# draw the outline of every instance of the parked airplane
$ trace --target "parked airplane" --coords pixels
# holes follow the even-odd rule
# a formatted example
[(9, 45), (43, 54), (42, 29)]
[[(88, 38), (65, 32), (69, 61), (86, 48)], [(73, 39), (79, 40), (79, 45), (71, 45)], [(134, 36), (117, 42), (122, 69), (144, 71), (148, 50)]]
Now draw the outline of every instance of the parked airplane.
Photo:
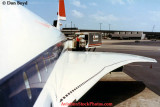
[[(58, 28), (54, 27), (42, 19), (26, 9), (22, 6), (16, 5), (3, 5), (8, 0), (1, 0), (0, 7), (0, 68), (0, 107), (32, 107), (30, 106), (41, 107), (53, 106), (55, 107), (62, 106), (61, 103), (77, 101), (94, 85), (106, 74), (115, 69), (126, 64), (134, 62), (156, 62), (156, 60), (140, 56), (126, 54), (105, 52), (107, 53), (99, 52), (77, 52), (67, 51), (67, 45), (65, 36), (59, 31), (60, 20), (65, 19), (64, 0), (59, 0)], [(12, 2), (16, 2), (14, 1), (10, 0)]]

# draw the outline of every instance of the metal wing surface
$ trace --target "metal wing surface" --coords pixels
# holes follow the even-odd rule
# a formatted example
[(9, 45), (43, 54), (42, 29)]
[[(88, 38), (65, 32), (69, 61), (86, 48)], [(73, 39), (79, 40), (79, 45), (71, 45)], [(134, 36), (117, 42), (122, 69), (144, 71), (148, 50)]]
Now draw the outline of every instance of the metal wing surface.
[(38, 105), (45, 106), (47, 103), (44, 101), (50, 101), (56, 106), (61, 106), (61, 103), (70, 103), (74, 101), (78, 101), (86, 92), (100, 80), (103, 76), (117, 68), (130, 63), (135, 62), (156, 62), (156, 60), (150, 58), (134, 55), (118, 53), (105, 52), (75, 52), (65, 51), (59, 59), (54, 69), (38, 99), (36, 103), (35, 106)]

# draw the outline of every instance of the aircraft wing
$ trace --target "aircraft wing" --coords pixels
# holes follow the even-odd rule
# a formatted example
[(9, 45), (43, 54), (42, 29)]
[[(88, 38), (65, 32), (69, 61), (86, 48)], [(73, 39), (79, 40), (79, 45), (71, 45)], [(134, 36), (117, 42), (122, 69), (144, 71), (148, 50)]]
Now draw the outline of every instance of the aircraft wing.
[(135, 55), (116, 53), (106, 52), (74, 52), (66, 51), (66, 52), (62, 54), (62, 55), (57, 62), (54, 69), (51, 74), (48, 80), (34, 106), (46, 106), (51, 104), (56, 106), (57, 107), (58, 105), (61, 106), (62, 102), (65, 103), (70, 103), (74, 101), (78, 101), (90, 88), (94, 85), (105, 75), (115, 69), (124, 65), (134, 62), (156, 62), (156, 60), (154, 59), (149, 58)]

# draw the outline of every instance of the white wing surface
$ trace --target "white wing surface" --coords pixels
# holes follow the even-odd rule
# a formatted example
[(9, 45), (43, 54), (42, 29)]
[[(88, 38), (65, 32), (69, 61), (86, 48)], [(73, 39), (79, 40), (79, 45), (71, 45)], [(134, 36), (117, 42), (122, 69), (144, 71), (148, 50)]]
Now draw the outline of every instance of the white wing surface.
[(130, 63), (135, 62), (156, 62), (156, 60), (150, 58), (139, 56), (127, 54), (115, 53), (105, 52), (107, 53), (97, 52), (65, 52), (59, 59), (54, 69), (45, 86), (36, 102), (34, 106), (45, 106), (51, 104), (51, 102), (55, 106), (61, 106), (61, 103), (71, 103), (71, 102), (79, 100), (90, 88), (94, 85), (106, 74), (117, 68)]

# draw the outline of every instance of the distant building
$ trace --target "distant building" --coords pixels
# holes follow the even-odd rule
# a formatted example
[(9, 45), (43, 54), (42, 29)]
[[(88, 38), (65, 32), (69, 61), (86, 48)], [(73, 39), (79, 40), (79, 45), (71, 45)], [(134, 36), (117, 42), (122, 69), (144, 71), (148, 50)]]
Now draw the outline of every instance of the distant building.
[(81, 31), (77, 28), (63, 28), (62, 31), (67, 37), (69, 36), (73, 36), (76, 32), (80, 32)]
[(111, 38), (114, 39), (135, 39), (133, 40), (138, 39), (144, 39), (145, 38), (145, 34), (143, 34), (143, 32), (129, 31), (124, 31), (126, 32), (120, 31), (119, 32), (115, 32), (113, 33)]
[(101, 33), (104, 38), (107, 37), (111, 38), (112, 39), (129, 39), (138, 40), (146, 38), (147, 39), (160, 39), (160, 32), (150, 32), (134, 31), (126, 31), (110, 30), (89, 30), (85, 29), (71, 28), (63, 28), (62, 31), (67, 37), (74, 36), (75, 33), (80, 32), (96, 32)]

